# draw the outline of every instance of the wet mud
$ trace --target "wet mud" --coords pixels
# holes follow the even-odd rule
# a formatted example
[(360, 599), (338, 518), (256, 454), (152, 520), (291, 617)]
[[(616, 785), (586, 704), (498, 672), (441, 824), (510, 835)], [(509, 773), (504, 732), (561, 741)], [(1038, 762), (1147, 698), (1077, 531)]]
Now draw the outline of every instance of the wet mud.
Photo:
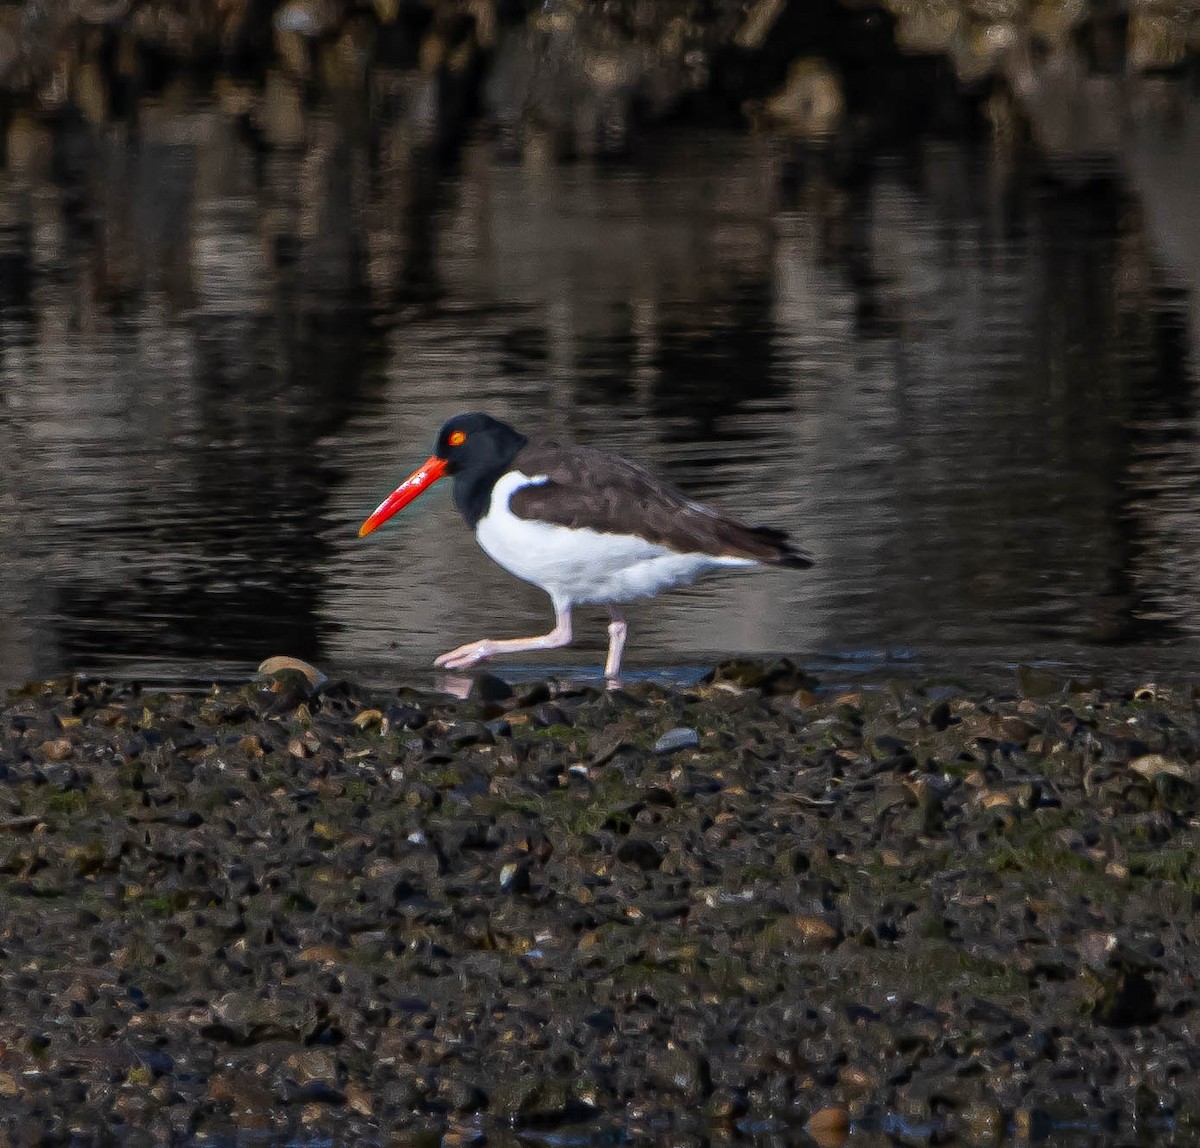
[(1006, 691), (918, 683), (824, 688), (788, 663), (726, 663), (693, 689), (644, 684), (609, 692), (572, 683), (509, 684), (485, 674), (468, 699), (313, 681), (292, 669), (195, 694), (68, 678), (14, 692), (0, 711), (0, 1141), (166, 1143), (229, 1135), (373, 1142), (400, 1134), (439, 1143), (644, 1139), (840, 1144), (851, 1132), (921, 1143), (996, 1143), (1073, 1131), (1152, 1143), (1194, 1143), (1200, 1107), (1194, 1001), (1200, 968), (1197, 695), (1189, 683), (1071, 681), (1022, 669)]

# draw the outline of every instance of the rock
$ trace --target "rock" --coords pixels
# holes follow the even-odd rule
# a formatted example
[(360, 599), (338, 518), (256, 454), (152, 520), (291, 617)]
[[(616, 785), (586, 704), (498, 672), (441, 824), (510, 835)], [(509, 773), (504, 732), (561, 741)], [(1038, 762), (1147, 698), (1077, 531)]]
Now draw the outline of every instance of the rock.
[(722, 662), (702, 678), (703, 684), (732, 686), (741, 689), (757, 689), (766, 694), (775, 695), (793, 694), (800, 689), (810, 690), (817, 684), (816, 680), (788, 659), (781, 658), (767, 663), (746, 659), (733, 659)]
[(314, 38), (328, 34), (336, 28), (339, 15), (338, 5), (332, 0), (288, 0), (275, 13), (275, 27), (279, 32)]
[(1171, 10), (1167, 7), (1135, 2), (1131, 7), (1127, 44), (1127, 58), (1129, 67), (1135, 70), (1146, 71), (1176, 67), (1185, 59), (1188, 49), (1188, 36), (1192, 12), (1187, 9)]
[(975, 1100), (967, 1103), (957, 1114), (956, 1122), (967, 1135), (963, 1138), (971, 1144), (990, 1145), (1003, 1142), (1007, 1134), (1007, 1123), (1002, 1109), (995, 1103)]
[(809, 1119), (805, 1127), (809, 1135), (820, 1148), (839, 1148), (848, 1141), (850, 1132), (850, 1117), (847, 1109), (839, 1107), (831, 1106), (817, 1110)]
[(72, 754), (73, 746), (69, 738), (62, 737), (43, 742), (40, 749), (45, 761), (52, 762), (59, 762), (64, 760)]
[(263, 661), (258, 667), (258, 675), (279, 678), (291, 672), (300, 674), (314, 690), (324, 684), (327, 680), (326, 676), (314, 666), (300, 659), (287, 656), (274, 656)]
[(349, 1084), (345, 1090), (347, 1108), (356, 1115), (366, 1118), (371, 1118), (375, 1112), (374, 1100), (371, 1090), (362, 1085), (356, 1084)]
[(822, 918), (813, 916), (797, 916), (790, 921), (790, 931), (805, 948), (829, 950), (835, 948), (842, 940), (842, 932), (836, 925)]
[(1013, 1125), (1016, 1136), (1024, 1142), (1036, 1142), (1044, 1140), (1053, 1130), (1053, 1119), (1048, 1111), (1036, 1107), (1020, 1107), (1013, 1114)]
[(482, 672), (476, 675), (473, 681), (469, 697), (476, 701), (486, 703), (504, 702), (514, 697), (514, 690), (506, 681), (490, 673)]
[(685, 749), (698, 748), (700, 743), (700, 737), (698, 731), (692, 728), (678, 727), (669, 730), (659, 737), (655, 743), (653, 749), (656, 754), (665, 755)]
[(1146, 778), (1152, 780), (1161, 774), (1168, 774), (1177, 778), (1185, 780), (1191, 780), (1191, 770), (1183, 763), (1160, 754), (1146, 754), (1129, 761), (1129, 768)]
[(264, 703), (268, 713), (279, 714), (296, 710), (315, 696), (315, 687), (306, 674), (295, 668), (283, 668), (273, 672), (262, 681), (258, 697), (260, 703)]
[(535, 706), (531, 715), (532, 722), (536, 727), (545, 729), (555, 726), (569, 726), (573, 724), (571, 719), (561, 706), (552, 702), (547, 702)]
[(415, 730), (423, 728), (428, 723), (428, 715), (419, 705), (401, 704), (388, 706), (385, 712), (385, 732), (396, 730)]
[(1023, 719), (1015, 716), (1007, 716), (1000, 719), (998, 729), (1001, 737), (1004, 741), (1012, 743), (1024, 748), (1036, 731), (1036, 727)]
[(382, 711), (376, 708), (360, 711), (353, 719), (353, 724), (361, 730), (381, 728), (384, 720)]
[(684, 1094), (689, 1097), (706, 1096), (711, 1090), (711, 1072), (706, 1058), (684, 1049), (652, 1049), (646, 1058), (646, 1071), (649, 1081), (656, 1087)]
[(710, 1097), (707, 1111), (709, 1119), (717, 1124), (726, 1124), (734, 1122), (746, 1115), (750, 1108), (748, 1099), (743, 1090), (734, 1090), (724, 1087), (715, 1088)]
[(857, 1092), (867, 1093), (877, 1087), (878, 1082), (876, 1076), (859, 1065), (847, 1065), (838, 1070), (838, 1082), (842, 1087)]
[(493, 1092), (495, 1111), (518, 1127), (553, 1127), (566, 1121), (574, 1106), (570, 1087), (565, 1081), (557, 1079), (538, 1079), (526, 1075), (524, 1079), (508, 1081), (504, 1088)]
[(508, 863), (502, 867), (499, 878), (500, 887), (506, 891), (516, 893), (529, 891), (531, 885), (530, 876), (530, 865), (526, 862), (520, 863)]
[(840, 127), (845, 113), (845, 103), (839, 78), (824, 60), (817, 57), (807, 57), (792, 63), (783, 87), (768, 97), (762, 106), (766, 119), (773, 125), (793, 135), (810, 140), (819, 140), (829, 137)]
[(896, 34), (896, 45), (902, 52), (948, 54), (959, 34), (963, 15), (955, 5), (947, 3), (935, 4), (911, 3), (893, 3), (893, 9), (897, 17)]
[(744, 20), (734, 35), (734, 44), (743, 49), (757, 50), (763, 46), (769, 32), (785, 8), (785, 0), (756, 0), (749, 8)]
[(1155, 987), (1140, 969), (1119, 969), (1101, 982), (1100, 991), (1093, 1001), (1092, 1013), (1099, 1023), (1107, 1026), (1125, 1028), (1132, 1026), (1153, 1024), (1160, 1015)]
[(517, 694), (516, 701), (517, 707), (522, 709), (531, 708), (542, 703), (549, 701), (552, 695), (549, 685), (545, 682), (537, 682), (523, 689)]
[(628, 838), (619, 845), (616, 852), (617, 859), (647, 871), (658, 869), (662, 864), (663, 856), (654, 845), (644, 839), (634, 838)]
[(456, 722), (447, 732), (446, 740), (451, 749), (460, 749), (477, 744), (490, 745), (495, 743), (495, 736), (485, 723), (474, 721)]
[(1041, 40), (1055, 52), (1069, 50), (1070, 38), (1085, 16), (1087, 7), (1086, 0), (1037, 0), (1032, 11), (1030, 21), (1030, 35)]
[[(937, 1137), (996, 1144), (1015, 1105), (1030, 1130), (1042, 1127), (1031, 1097), (1051, 1096), (1050, 1123), (1080, 1111), (1130, 1128), (1165, 1104), (1182, 1113), (1200, 1093), (1186, 1073), (1150, 1083), (1138, 1065), (1189, 1063), (1191, 987), (1200, 976), (1200, 927), (1194, 911), (1195, 811), (1168, 804), (1160, 785), (1191, 786), (1154, 756), (1192, 771), (1200, 753), (1200, 714), (1189, 691), (1161, 687), (1148, 699), (1113, 685), (1050, 703), (964, 686), (951, 700), (905, 686), (818, 696), (807, 710), (751, 691), (635, 685), (621, 700), (567, 687), (554, 700), (574, 725), (533, 726), (529, 710), (510, 711), (511, 736), (481, 723), (482, 703), (411, 692), (380, 703), (383, 723), (355, 721), (374, 704), (366, 692), (340, 685), (288, 710), (255, 705), (262, 687), (165, 694), (73, 681), (40, 684), (0, 705), (4, 929), (0, 984), (9, 1039), (0, 1064), (2, 1111), (38, 1111), (36, 1133), (128, 1124), (186, 1140), (196, 1112), (275, 1136), (296, 1129), (337, 1142), (369, 1125), (469, 1140), (514, 1129), (553, 1139), (573, 1119), (630, 1136), (665, 1127), (683, 1144), (716, 1130), (736, 1136), (776, 1114), (812, 1113), (811, 1135), (834, 1144), (888, 1111)], [(648, 745), (675, 725), (703, 730), (702, 771), (693, 751), (657, 758)], [(74, 746), (67, 761), (46, 762), (38, 747), (62, 735)], [(1025, 753), (1003, 731), (1010, 718), (1035, 729)], [(403, 705), (424, 734), (389, 726), (389, 707)], [(578, 785), (569, 770), (594, 758), (593, 777)], [(945, 699), (952, 712), (940, 731), (929, 715)]]
[(265, 756), (266, 751), (260, 736), (256, 734), (246, 734), (237, 741), (236, 746), (239, 753), (255, 759), (259, 759)]
[(454, 1097), (450, 1099), (451, 1107), (457, 1110), (449, 1119), (441, 1140), (441, 1148), (466, 1148), (470, 1146), (487, 1144), (488, 1138), (481, 1112), (472, 1112), (465, 1119), (460, 1113), (468, 1111), (471, 1105), (478, 1107), (487, 1107), (486, 1098), (478, 1089), (468, 1089), (462, 1095), (469, 1098), (458, 1100), (459, 1105), (466, 1104), (466, 1108), (456, 1106)]

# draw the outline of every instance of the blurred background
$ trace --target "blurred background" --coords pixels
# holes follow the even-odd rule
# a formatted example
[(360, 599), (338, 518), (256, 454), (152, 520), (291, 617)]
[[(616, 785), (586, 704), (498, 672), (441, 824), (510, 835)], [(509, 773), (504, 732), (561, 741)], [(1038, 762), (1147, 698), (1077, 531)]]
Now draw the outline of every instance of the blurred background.
[[(485, 409), (531, 432), (568, 436), (639, 459), (699, 498), (792, 533), (819, 561), (813, 571), (736, 573), (635, 609), (628, 667), (684, 675), (728, 653), (785, 653), (818, 670), (906, 664), (950, 669), (1028, 661), (1159, 666), (1195, 664), (1200, 503), (1196, 345), (1200, 259), (1200, 17), (1192, 0), (331, 0), (32, 0), (0, 4), (0, 683), (77, 669), (185, 681), (239, 672), (281, 652), (377, 682), (420, 676), (436, 653), (470, 639), (542, 632), (551, 622), (547, 599), (490, 564), (458, 517), (444, 483), (367, 541), (355, 529), (388, 490), (427, 456), (440, 421), (459, 410)], [(581, 611), (577, 649), (518, 663), (599, 672), (604, 611)]]

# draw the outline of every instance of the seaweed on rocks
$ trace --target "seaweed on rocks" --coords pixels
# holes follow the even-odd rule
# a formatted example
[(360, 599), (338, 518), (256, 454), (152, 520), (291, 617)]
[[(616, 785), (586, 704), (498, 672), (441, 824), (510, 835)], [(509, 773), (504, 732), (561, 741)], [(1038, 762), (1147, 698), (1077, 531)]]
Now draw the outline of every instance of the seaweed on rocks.
[(428, 1133), (470, 1142), (582, 1124), (584, 1135), (711, 1134), (730, 1127), (791, 1129), (830, 1142), (873, 1128), (941, 1144), (1082, 1127), (1154, 1130), (1158, 1143), (1183, 1142), (1200, 1109), (1193, 1022), (1200, 962), (1200, 719), (1190, 683), (1142, 688), (1018, 678), (1011, 692), (924, 689), (914, 681), (879, 689), (822, 687), (789, 665), (735, 665), (688, 689), (641, 683), (615, 693), (551, 681), (514, 690), (493, 679), (463, 701), (405, 691), (370, 691), (284, 666), (252, 682), (195, 695), (73, 678), (27, 685), (0, 710), (0, 1133), (12, 1140), (143, 1134), (152, 1142), (244, 1131), (359, 1136)]

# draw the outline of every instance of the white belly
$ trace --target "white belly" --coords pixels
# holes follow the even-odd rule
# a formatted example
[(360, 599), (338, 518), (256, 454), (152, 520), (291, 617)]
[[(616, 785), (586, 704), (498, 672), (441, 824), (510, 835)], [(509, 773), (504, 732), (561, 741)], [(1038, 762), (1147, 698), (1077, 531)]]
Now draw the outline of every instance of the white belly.
[(682, 554), (634, 536), (602, 533), (588, 529), (570, 528), (523, 519), (509, 511), (509, 497), (522, 486), (546, 480), (510, 471), (495, 484), (488, 512), (475, 527), (478, 543), (490, 557), (513, 574), (546, 590), (557, 606), (592, 603), (624, 602), (653, 596), (664, 589), (690, 583), (706, 571), (719, 567), (756, 565), (751, 559), (714, 557), (702, 554)]

